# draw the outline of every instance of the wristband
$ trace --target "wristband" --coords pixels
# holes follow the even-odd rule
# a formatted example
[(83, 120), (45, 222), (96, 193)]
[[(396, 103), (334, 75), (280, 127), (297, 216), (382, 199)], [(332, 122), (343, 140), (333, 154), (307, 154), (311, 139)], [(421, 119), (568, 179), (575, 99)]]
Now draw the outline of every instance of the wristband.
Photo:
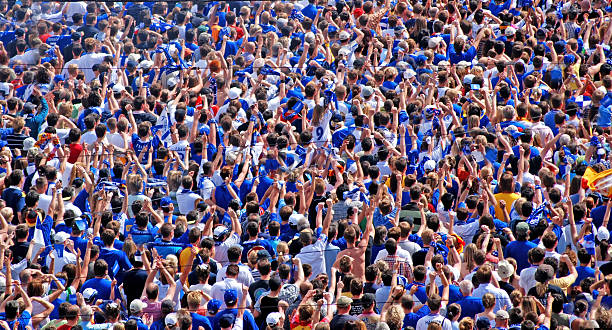
[(539, 185), (535, 185), (535, 190), (541, 190), (541, 186)]

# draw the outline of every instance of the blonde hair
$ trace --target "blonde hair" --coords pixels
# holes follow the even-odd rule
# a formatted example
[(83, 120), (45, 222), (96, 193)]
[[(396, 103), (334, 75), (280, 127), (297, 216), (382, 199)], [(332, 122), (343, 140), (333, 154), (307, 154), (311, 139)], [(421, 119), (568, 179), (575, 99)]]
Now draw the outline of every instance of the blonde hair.
[(141, 176), (136, 174), (132, 174), (128, 176), (127, 181), (128, 192), (130, 195), (133, 194), (141, 192), (143, 184), (143, 180)]
[(405, 315), (405, 314), (401, 306), (397, 305), (392, 305), (387, 311), (385, 315), (385, 317), (386, 321), (389, 326), (389, 328), (393, 330), (396, 329), (402, 329), (403, 320)]
[(477, 248), (476, 244), (472, 243), (468, 243), (464, 248), (463, 253), (463, 262), (467, 265), (467, 269), (471, 270), (475, 267), (474, 254), (477, 249)]

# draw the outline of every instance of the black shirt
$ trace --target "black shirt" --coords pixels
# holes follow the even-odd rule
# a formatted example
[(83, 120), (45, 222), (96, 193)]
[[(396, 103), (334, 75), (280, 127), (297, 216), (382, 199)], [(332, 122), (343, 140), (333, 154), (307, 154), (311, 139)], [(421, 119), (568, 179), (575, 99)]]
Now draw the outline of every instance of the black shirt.
[(345, 324), (349, 321), (355, 321), (359, 320), (355, 316), (347, 314), (341, 314), (343, 315), (338, 315), (334, 316), (330, 322), (330, 329), (343, 329)]
[(125, 275), (123, 279), (123, 284), (124, 290), (127, 300), (127, 307), (135, 299), (139, 299), (143, 291), (148, 274), (146, 270), (142, 269), (130, 269)]
[(82, 38), (82, 40), (84, 40), (88, 38), (93, 38), (96, 34), (100, 32), (95, 26), (85, 25), (76, 30), (83, 33)]
[[(317, 207), (318, 203), (325, 203), (326, 199), (328, 199), (324, 196), (313, 196), (313, 198), (308, 211), (308, 219), (310, 224), (310, 228), (314, 230), (316, 229), (316, 225)], [(323, 217), (324, 218), (325, 217), (325, 213), (324, 212)]]
[(280, 299), (277, 297), (262, 296), (260, 303), (260, 310), (261, 312), (259, 316), (256, 320), (256, 322), (261, 328), (262, 324), (265, 328), (265, 322), (267, 317), (270, 313), (278, 311), (278, 304)]
[(530, 295), (534, 297), (540, 301), (545, 308), (547, 304), (547, 298), (549, 294), (551, 294), (555, 293), (561, 295), (563, 298), (564, 302), (568, 302), (566, 296), (561, 288), (557, 286), (549, 284), (545, 293), (541, 296), (537, 294), (537, 286), (532, 288), (528, 291), (528, 295)]
[(16, 244), (9, 247), (13, 255), (12, 264), (16, 264), (23, 260), (27, 254), (27, 252), (29, 248), (29, 243), (27, 242), (17, 242)]
[(499, 284), (500, 288), (507, 292), (509, 296), (514, 290), (514, 288), (510, 283), (502, 281), (499, 281)]
[(362, 299), (360, 298), (352, 298), (353, 302), (352, 302), (350, 311), (349, 312), (350, 315), (356, 316), (360, 315), (363, 311)]
[(269, 291), (269, 281), (260, 279), (260, 280), (256, 281), (249, 286), (249, 294), (253, 302), (256, 302), (259, 297), (260, 297), (262, 293)]

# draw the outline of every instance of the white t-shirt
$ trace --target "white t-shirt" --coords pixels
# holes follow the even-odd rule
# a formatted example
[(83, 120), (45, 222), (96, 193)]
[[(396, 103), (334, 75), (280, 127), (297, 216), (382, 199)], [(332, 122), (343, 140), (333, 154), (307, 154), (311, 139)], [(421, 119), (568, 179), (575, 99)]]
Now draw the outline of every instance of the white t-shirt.
[(320, 148), (324, 146), (327, 142), (331, 141), (331, 135), (329, 123), (332, 117), (332, 111), (326, 111), (318, 124), (319, 125), (314, 126), (313, 135), (312, 139), (316, 146)]

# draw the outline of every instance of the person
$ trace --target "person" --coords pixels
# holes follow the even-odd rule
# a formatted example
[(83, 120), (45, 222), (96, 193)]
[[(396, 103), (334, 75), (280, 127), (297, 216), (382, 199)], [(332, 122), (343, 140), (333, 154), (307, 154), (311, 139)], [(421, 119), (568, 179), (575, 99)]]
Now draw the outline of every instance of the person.
[(337, 314), (329, 321), (330, 328), (344, 328), (345, 324), (350, 321), (354, 321), (358, 319), (354, 316), (350, 315), (351, 305), (354, 301), (350, 298), (345, 296), (340, 296), (336, 302), (337, 310)]
[[(211, 328), (328, 329), (349, 315), (359, 319), (342, 322), (342, 329), (479, 328), (612, 328), (609, 315), (610, 231), (612, 92), (611, 11), (606, 1), (445, 1), (308, 1), (283, 1), (153, 2), (0, 2), (0, 106), (0, 291), (5, 293), (0, 309), (0, 328), (183, 329)], [(27, 295), (32, 303), (31, 311), (25, 311)]]

